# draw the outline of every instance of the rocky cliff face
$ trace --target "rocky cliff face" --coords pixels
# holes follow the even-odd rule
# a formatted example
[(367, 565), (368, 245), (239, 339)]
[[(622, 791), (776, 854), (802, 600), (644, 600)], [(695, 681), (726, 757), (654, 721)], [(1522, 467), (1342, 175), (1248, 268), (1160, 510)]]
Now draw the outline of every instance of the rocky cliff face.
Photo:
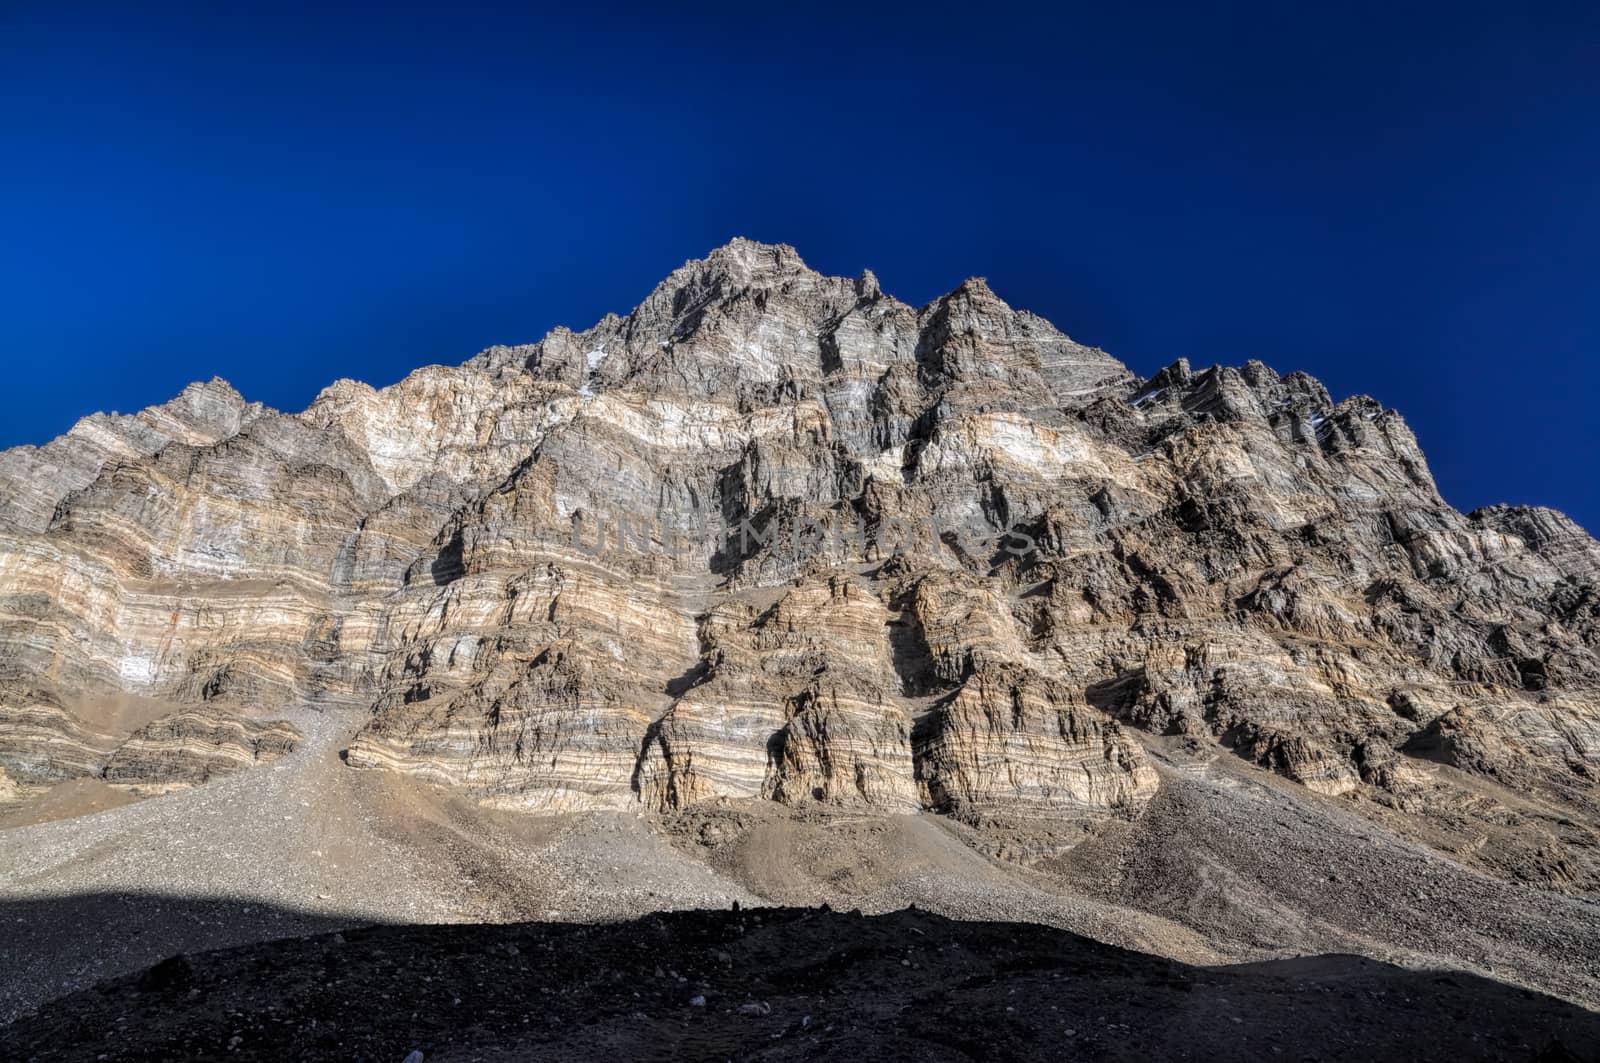
[(817, 275), (789, 248), (737, 241), (673, 273), (631, 313), (521, 347), (495, 347), (457, 367), (428, 367), (383, 390), (341, 380), (298, 415), (263, 409), (216, 380), (135, 417), (90, 417), (52, 444), (0, 453), (0, 765), (9, 795), (76, 775), (177, 786), (272, 756), (294, 737), (262, 722), (286, 705), (369, 709), (371, 721), (347, 751), (352, 768), (407, 772), (513, 809), (682, 811), (714, 802), (947, 814), (975, 824), (1137, 814), (1159, 785), (1140, 736), (1169, 735), (1262, 765), (1317, 794), (1354, 803), (1493, 873), (1586, 890), (1600, 882), (1593, 846), (1600, 750), (1600, 545), (1559, 513), (1518, 507), (1459, 514), (1439, 497), (1418, 444), (1399, 415), (1362, 396), (1338, 402), (1305, 374), (1176, 363), (1147, 381), (971, 281), (921, 309), (894, 300), (869, 272), (854, 280)]

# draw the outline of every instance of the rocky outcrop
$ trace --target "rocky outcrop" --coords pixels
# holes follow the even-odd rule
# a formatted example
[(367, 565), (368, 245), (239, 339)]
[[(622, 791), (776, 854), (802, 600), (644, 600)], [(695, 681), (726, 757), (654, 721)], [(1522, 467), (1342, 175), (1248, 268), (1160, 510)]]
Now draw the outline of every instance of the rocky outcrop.
[(235, 435), (263, 412), (261, 403), (249, 404), (230, 385), (216, 377), (208, 383), (194, 383), (173, 401), (132, 415), (94, 414), (79, 421), (67, 434), (41, 447), (23, 446), (0, 452), (0, 524), (33, 533), (47, 529), (58, 504), (73, 492), (90, 486), (103, 470), (119, 463), (146, 460), (173, 442), (206, 447)]
[(223, 714), (215, 709), (197, 709), (171, 714), (140, 728), (111, 753), (100, 775), (110, 783), (151, 789), (189, 786), (274, 760), (292, 751), (301, 738), (298, 730), (286, 721), (261, 722)]
[(1052, 817), (1087, 809), (1134, 809), (1157, 790), (1157, 777), (1136, 746), (1115, 724), (1087, 706), (1072, 690), (1009, 666), (995, 666), (970, 675), (959, 690), (930, 712), (918, 744), (919, 781), (927, 807), (969, 818), (991, 815)]
[[(1315, 379), (1253, 363), (1197, 369), (1181, 359), (1146, 381), (973, 280), (921, 308), (899, 302), (873, 276), (823, 277), (789, 248), (739, 240), (675, 271), (629, 314), (415, 373), (389, 389), (338, 381), (300, 415), (263, 409), (216, 381), (135, 417), (91, 417), (48, 446), (0, 454), (0, 656), (0, 766), (21, 783), (138, 765), (140, 745), (94, 721), (106, 698), (136, 698), (180, 711), (177, 744), (205, 741), (211, 752), (168, 757), (175, 778), (262, 759), (224, 725), (289, 706), (367, 708), (371, 721), (347, 751), (352, 767), (407, 772), (498, 806), (534, 811), (629, 810), (669, 814), (709, 803), (772, 802), (796, 809), (946, 812), (972, 822), (1137, 813), (1158, 786), (1140, 732), (1242, 758), (1324, 797), (1382, 813), (1455, 824), (1473, 863), (1495, 872), (1508, 793), (1532, 797), (1554, 838), (1565, 821), (1595, 826), (1600, 713), (1600, 545), (1559, 513), (1514, 506), (1460, 514), (1440, 499), (1417, 441), (1398, 414), (1363, 396), (1336, 401)], [(1600, 860), (1578, 846), (1562, 862), (1563, 888), (1600, 885)]]
[(57, 783), (88, 777), (153, 793), (197, 784), (275, 759), (293, 750), (300, 732), (286, 721), (261, 722), (216, 704), (166, 713), (128, 730), (129, 722), (158, 710), (144, 705), (140, 713), (92, 712), (81, 706), (70, 706), (37, 690), (32, 697), (12, 695), (13, 704), (0, 709), (0, 760), (5, 766), (5, 784), (0, 799), (15, 799)]
[(12, 697), (13, 703), (0, 710), (0, 760), (15, 783), (47, 784), (100, 773), (108, 756), (117, 744), (115, 737), (95, 731), (55, 700), (37, 696), (30, 697), (20, 691)]

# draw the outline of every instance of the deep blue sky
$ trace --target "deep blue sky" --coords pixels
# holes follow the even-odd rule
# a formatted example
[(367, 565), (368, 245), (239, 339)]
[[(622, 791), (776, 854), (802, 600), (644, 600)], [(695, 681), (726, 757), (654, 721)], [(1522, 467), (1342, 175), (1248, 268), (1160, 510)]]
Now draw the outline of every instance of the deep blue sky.
[(672, 268), (737, 234), (796, 245), (814, 267), (850, 275), (869, 265), (892, 293), (918, 304), (979, 273), (1003, 296), (1149, 373), (1177, 357), (1312, 371), (1338, 396), (1363, 391), (1404, 412), (1420, 436), (1446, 497), (1463, 509), (1498, 500), (1552, 504), (1600, 530), (1597, 393), (1600, 386), (1600, 5), (1194, 4), (1187, 9), (1100, 4), (1042, 13), (989, 2), (876, 13), (864, 2), (788, 15), (764, 4), (627, 10), (598, 3), (493, 10), (464, 3), (322, 14), (193, 12), (0, 2), (0, 445), (44, 441), (94, 409), (132, 410), (171, 397), (189, 380), (222, 374), (251, 398), (295, 410), (340, 375), (385, 385), (425, 362), (458, 362), (490, 343), (532, 341), (556, 324), (585, 327), (608, 310), (626, 311)]

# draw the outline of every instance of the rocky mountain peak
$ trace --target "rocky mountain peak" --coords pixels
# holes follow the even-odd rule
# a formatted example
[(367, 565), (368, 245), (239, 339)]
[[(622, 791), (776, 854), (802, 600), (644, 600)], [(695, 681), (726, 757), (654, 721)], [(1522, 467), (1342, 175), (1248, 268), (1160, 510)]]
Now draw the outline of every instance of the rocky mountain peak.
[(864, 269), (858, 277), (856, 283), (855, 288), (858, 298), (867, 301), (873, 301), (882, 297), (883, 293), (877, 277), (871, 269)]
[(992, 290), (986, 278), (974, 276), (965, 279), (947, 294), (935, 300), (933, 305), (946, 308), (952, 304), (960, 304), (990, 308), (1011, 313), (1011, 308)]
[(687, 262), (684, 269), (701, 270), (725, 275), (740, 285), (771, 285), (798, 274), (818, 275), (807, 267), (794, 247), (786, 244), (768, 244), (742, 237), (735, 237), (725, 244), (710, 251), (703, 260)]
[(812, 272), (791, 247), (736, 240), (674, 271), (628, 314), (414, 373), (387, 389), (337, 381), (300, 415), (255, 407), (217, 380), (134, 417), (91, 418), (54, 443), (0, 453), (0, 781), (12, 803), (77, 778), (154, 793), (281, 755), (325, 713), (352, 721), (341, 769), (412, 775), (490, 806), (531, 812), (628, 811), (649, 815), (939, 815), (999, 850), (1057, 854), (1112, 822), (1139, 823), (1177, 778), (1209, 778), (1219, 760), (1312, 808), (1323, 801), (1491, 877), (1584, 891), (1600, 885), (1596, 780), (1600, 778), (1600, 545), (1557, 513), (1518, 506), (1459, 514), (1438, 497), (1417, 441), (1395, 413), (1364, 397), (1337, 401), (1305, 373), (1176, 361), (1146, 381), (972, 279), (919, 309), (886, 295), (870, 271), (853, 279)]

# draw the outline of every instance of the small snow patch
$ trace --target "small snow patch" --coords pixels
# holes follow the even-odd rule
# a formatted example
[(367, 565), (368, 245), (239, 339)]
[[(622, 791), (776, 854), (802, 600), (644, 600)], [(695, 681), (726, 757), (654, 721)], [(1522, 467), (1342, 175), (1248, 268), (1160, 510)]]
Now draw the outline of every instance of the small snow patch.
[(587, 397), (594, 397), (593, 382), (598, 369), (607, 357), (604, 343), (601, 346), (586, 353), (585, 358), (585, 372), (584, 381), (578, 390), (580, 395)]

